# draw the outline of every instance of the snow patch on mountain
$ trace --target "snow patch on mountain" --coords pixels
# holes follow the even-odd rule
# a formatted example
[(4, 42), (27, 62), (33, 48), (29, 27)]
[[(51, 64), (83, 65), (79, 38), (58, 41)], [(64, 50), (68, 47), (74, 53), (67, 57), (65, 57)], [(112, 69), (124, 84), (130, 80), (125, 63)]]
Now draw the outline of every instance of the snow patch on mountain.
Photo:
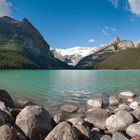
[(77, 46), (75, 47), (66, 49), (62, 49), (56, 48), (54, 49), (61, 54), (63, 56), (70, 55), (68, 56), (73, 55), (82, 55), (80, 56), (84, 57), (93, 53), (96, 51), (96, 47), (83, 47)]

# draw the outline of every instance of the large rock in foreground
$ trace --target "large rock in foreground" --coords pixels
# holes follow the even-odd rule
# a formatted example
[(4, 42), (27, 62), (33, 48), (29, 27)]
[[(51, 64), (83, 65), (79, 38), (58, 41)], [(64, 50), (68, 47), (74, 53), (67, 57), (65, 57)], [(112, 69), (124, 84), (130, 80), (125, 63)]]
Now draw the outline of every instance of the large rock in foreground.
[(111, 136), (107, 135), (105, 135), (101, 137), (100, 140), (112, 140)]
[(48, 112), (49, 111), (47, 111), (43, 108), (39, 106), (28, 106), (24, 108), (18, 115), (16, 121), (17, 126), (24, 132), (26, 136), (33, 140), (40, 140), (44, 139), (47, 134), (51, 131), (53, 127), (53, 123), (52, 118)]
[(8, 93), (7, 91), (3, 90), (0, 89), (0, 101), (4, 102), (7, 108), (8, 107), (14, 108), (15, 106), (14, 102), (11, 97)]
[(10, 124), (14, 124), (14, 120), (10, 114), (11, 113), (8, 113), (0, 109), (0, 126), (8, 123)]
[(87, 112), (85, 120), (86, 121), (92, 124), (96, 127), (100, 129), (105, 130), (106, 128), (106, 123), (105, 125), (106, 121), (106, 120), (109, 116), (109, 115), (105, 110), (98, 108), (94, 108), (96, 109), (92, 109), (92, 110)]
[(46, 140), (79, 140), (78, 135), (76, 129), (69, 124), (70, 123), (64, 122), (62, 122), (58, 124), (48, 135), (45, 139)]
[(125, 92), (122, 92), (119, 94), (119, 98), (124, 99), (134, 98), (135, 95), (136, 94), (130, 91), (123, 91)]
[(69, 104), (67, 104), (63, 106), (62, 105), (61, 110), (68, 113), (72, 113), (76, 111), (78, 108), (77, 106)]
[(133, 123), (133, 119), (132, 115), (128, 112), (124, 110), (122, 110), (118, 112), (114, 115), (111, 115), (106, 121), (106, 126), (109, 132), (114, 133), (112, 132), (119, 131), (124, 131), (127, 127)]
[(103, 100), (101, 99), (90, 99), (87, 101), (87, 105), (90, 107), (95, 108), (101, 108), (103, 103)]
[(88, 128), (87, 128), (83, 125), (76, 124), (75, 126), (74, 124), (75, 129), (76, 127), (78, 131), (79, 130), (82, 135), (80, 136), (80, 140), (85, 140), (86, 138), (86, 140), (90, 138), (90, 132)]
[(15, 132), (13, 128), (11, 128), (7, 125), (4, 125), (0, 127), (0, 140), (19, 140), (17, 138), (17, 134)]
[(140, 107), (140, 103), (135, 101), (130, 104), (130, 108), (134, 109), (134, 110)]
[(140, 140), (140, 136), (136, 136), (132, 138), (130, 139), (132, 140)]
[(126, 132), (129, 136), (133, 137), (136, 136), (140, 136), (140, 122), (133, 124), (129, 126), (126, 130)]
[(117, 106), (119, 104), (119, 100), (117, 96), (113, 95), (115, 96), (110, 96), (109, 101), (110, 106)]
[(126, 136), (119, 132), (115, 132), (113, 135), (112, 140), (129, 140)]
[(137, 108), (133, 111), (131, 113), (139, 122), (140, 120), (140, 107)]
[(7, 107), (5, 106), (4, 102), (1, 102), (0, 100), (0, 110), (7, 112), (9, 114), (10, 114)]

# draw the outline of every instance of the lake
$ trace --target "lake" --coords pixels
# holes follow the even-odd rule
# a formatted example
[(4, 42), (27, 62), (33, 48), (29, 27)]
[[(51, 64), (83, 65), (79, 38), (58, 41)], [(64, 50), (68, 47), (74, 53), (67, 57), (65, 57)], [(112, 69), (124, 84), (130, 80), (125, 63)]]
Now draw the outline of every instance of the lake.
[(121, 92), (121, 91), (130, 90), (138, 94), (140, 93), (140, 71), (138, 70), (82, 70), (0, 70), (0, 89), (6, 89), (13, 97), (18, 98), (25, 98), (29, 99), (38, 104), (47, 106), (53, 104), (57, 106), (67, 103), (74, 103), (81, 104), (86, 102), (89, 98), (94, 98), (95, 94), (100, 93), (115, 94)]

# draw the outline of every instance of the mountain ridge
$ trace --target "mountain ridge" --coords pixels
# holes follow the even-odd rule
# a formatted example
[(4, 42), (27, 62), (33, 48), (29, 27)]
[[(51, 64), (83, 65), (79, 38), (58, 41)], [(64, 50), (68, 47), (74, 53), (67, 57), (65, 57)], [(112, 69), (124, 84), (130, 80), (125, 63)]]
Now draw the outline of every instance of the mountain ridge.
[(66, 69), (71, 67), (66, 64), (67, 63), (62, 62), (54, 57), (50, 50), (50, 47), (41, 34), (26, 18), (20, 21), (14, 19), (10, 17), (5, 16), (0, 18), (0, 55), (1, 53), (0, 60), (0, 68), (32, 68), (51, 69)]
[[(121, 40), (118, 36), (111, 41), (99, 47), (77, 47), (66, 49), (59, 49), (51, 48), (47, 42), (43, 37), (39, 31), (32, 25), (28, 19), (24, 18), (20, 21), (17, 20), (10, 17), (5, 16), (0, 18), (0, 69), (107, 69), (124, 69), (126, 68), (131, 69), (131, 67), (135, 68), (139, 68), (139, 57), (140, 40), (133, 41), (125, 40)], [(135, 65), (135, 66), (130, 63), (126, 60), (125, 59), (132, 61)], [(134, 59), (129, 59), (129, 57), (134, 57)], [(123, 62), (124, 66), (122, 66), (120, 62)]]
[[(94, 62), (100, 61), (104, 59), (110, 55), (114, 53), (121, 51), (119, 50), (124, 50), (128, 48), (136, 48), (140, 42), (138, 41), (133, 42), (133, 41), (126, 40), (122, 40), (118, 37), (115, 37), (109, 42), (105, 44), (98, 47), (76, 47), (65, 49), (51, 49), (52, 52), (56, 58), (60, 59), (60, 60), (65, 62), (70, 65), (72, 65), (77, 69), (92, 69)], [(84, 52), (79, 52), (82, 50)], [(84, 55), (81, 54), (83, 53)]]
[(62, 61), (67, 63), (67, 64), (75, 66), (82, 58), (90, 54), (91, 54), (96, 51), (96, 47), (80, 47), (79, 46), (75, 47), (66, 49), (54, 48), (51, 49), (51, 50), (54, 56), (55, 57), (61, 60)]
[[(106, 60), (111, 57), (112, 59), (112, 62), (110, 59), (109, 63), (113, 65), (113, 63), (114, 63), (116, 62), (114, 57), (115, 57), (116, 54), (118, 54), (123, 51), (121, 58), (116, 57), (117, 61), (119, 58), (119, 60), (124, 62), (126, 66), (128, 65), (127, 63), (127, 59), (125, 62), (122, 60), (124, 56), (124, 59), (126, 54), (125, 52), (127, 52), (127, 50), (131, 48), (132, 50), (130, 50), (129, 54), (130, 56), (128, 57), (133, 57), (131, 52), (134, 49), (136, 49), (136, 45), (135, 47), (134, 42), (127, 40), (121, 40), (118, 38), (117, 40), (110, 43), (100, 48), (99, 50), (94, 53), (90, 55), (85, 57), (79, 61), (79, 63), (74, 67), (77, 69), (105, 69), (107, 68), (103, 66), (105, 65), (104, 63), (106, 62), (106, 65), (108, 65), (107, 61)], [(113, 67), (110, 66), (110, 69), (123, 69), (120, 67), (120, 63), (119, 63), (117, 68), (115, 67), (117, 66)], [(109, 66), (107, 66), (107, 67), (109, 70)], [(127, 67), (129, 68), (131, 69), (131, 67)], [(113, 59), (115, 61), (113, 62)]]

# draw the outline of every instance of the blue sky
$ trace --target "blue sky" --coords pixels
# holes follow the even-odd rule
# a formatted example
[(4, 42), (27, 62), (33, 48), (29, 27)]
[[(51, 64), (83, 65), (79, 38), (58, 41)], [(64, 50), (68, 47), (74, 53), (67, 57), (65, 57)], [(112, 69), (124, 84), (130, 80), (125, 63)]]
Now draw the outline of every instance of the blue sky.
[(0, 16), (6, 15), (11, 16), (15, 18), (20, 20), (24, 17), (28, 18), (31, 23), (38, 29), (50, 45), (51, 47), (58, 48), (68, 48), (78, 46), (88, 47), (101, 45), (111, 40), (113, 37), (118, 36), (123, 39), (136, 40), (140, 38), (140, 0), (0, 0)]

